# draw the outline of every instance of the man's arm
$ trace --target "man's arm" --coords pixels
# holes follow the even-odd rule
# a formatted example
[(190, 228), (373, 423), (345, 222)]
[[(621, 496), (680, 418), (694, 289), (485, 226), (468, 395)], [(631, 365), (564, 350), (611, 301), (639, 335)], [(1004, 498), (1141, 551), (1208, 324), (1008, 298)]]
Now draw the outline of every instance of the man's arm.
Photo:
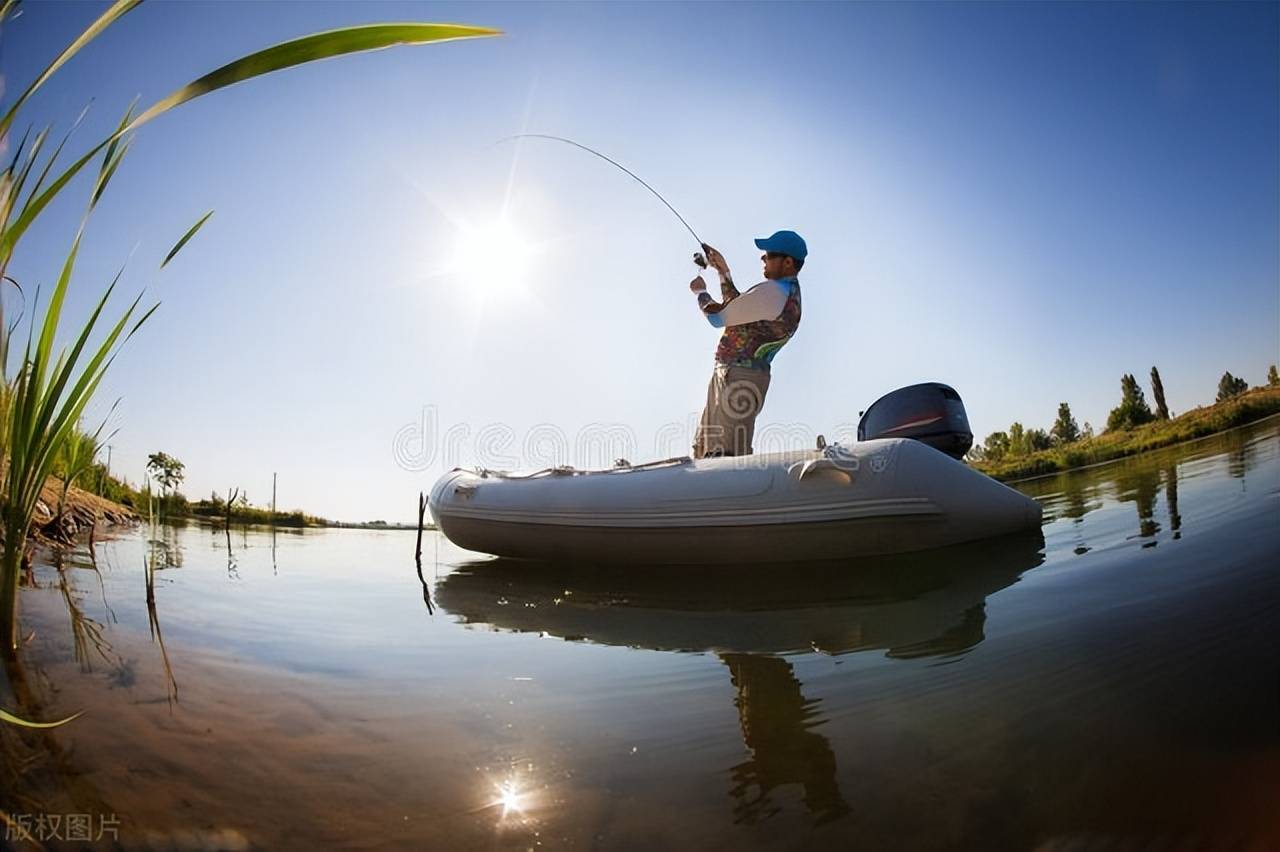
[(753, 287), (730, 302), (717, 303), (705, 290), (705, 284), (700, 277), (691, 282), (691, 288), (697, 295), (699, 307), (713, 327), (720, 328), (741, 325), (762, 320), (774, 320), (780, 316), (790, 294), (790, 284), (773, 281), (766, 281)]
[(721, 276), (721, 283), (722, 303), (727, 304), (740, 296), (739, 292), (736, 288), (730, 276), (727, 273)]
[(721, 328), (742, 325), (753, 322), (777, 319), (782, 313), (790, 293), (790, 285), (775, 281), (765, 281), (753, 287), (730, 302), (717, 305), (702, 306), (702, 298), (698, 301), (712, 327)]
[(716, 303), (713, 298), (705, 289), (705, 283), (704, 288), (700, 290), (695, 290), (697, 297), (699, 307), (704, 313), (709, 315), (720, 312), (724, 307), (725, 303)]
[(690, 290), (696, 295), (699, 307), (705, 315), (717, 314), (728, 304), (728, 300), (717, 303), (706, 289), (706, 282), (701, 276), (697, 276), (690, 283)]
[(733, 282), (727, 262), (719, 251), (704, 243), (702, 246), (706, 254), (708, 264), (718, 272), (721, 283), (722, 304), (726, 305), (735, 299), (740, 295)]

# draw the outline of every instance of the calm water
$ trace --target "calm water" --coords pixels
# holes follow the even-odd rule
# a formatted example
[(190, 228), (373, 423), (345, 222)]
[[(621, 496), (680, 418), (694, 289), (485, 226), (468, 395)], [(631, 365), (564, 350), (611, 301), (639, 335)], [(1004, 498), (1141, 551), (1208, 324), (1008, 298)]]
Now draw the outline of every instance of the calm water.
[[(95, 574), (86, 552), (37, 570), (38, 586), (22, 593), (28, 670), (46, 717), (87, 707), (86, 715), (57, 733), (78, 789), (90, 788), (119, 820), (118, 838), (125, 847), (580, 849), (1280, 849), (1280, 574), (1280, 420), (1188, 445), (1021, 486), (1046, 506), (1043, 535), (888, 560), (737, 571), (572, 572), (490, 560), (427, 537), (420, 584), (410, 532), (333, 531), (225, 534), (195, 527), (167, 531), (162, 546), (135, 532), (98, 545)], [(154, 623), (146, 607), (144, 569), (149, 554), (159, 560)]]

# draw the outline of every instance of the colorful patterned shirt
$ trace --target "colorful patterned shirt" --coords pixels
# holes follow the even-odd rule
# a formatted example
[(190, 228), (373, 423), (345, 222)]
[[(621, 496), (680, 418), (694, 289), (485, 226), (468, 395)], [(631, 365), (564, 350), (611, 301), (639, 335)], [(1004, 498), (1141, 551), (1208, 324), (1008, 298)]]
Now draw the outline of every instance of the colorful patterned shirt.
[(717, 348), (715, 359), (718, 364), (745, 366), (763, 370), (769, 370), (772, 359), (798, 328), (801, 316), (801, 295), (799, 281), (794, 278), (762, 281), (740, 295), (730, 280), (722, 283), (723, 303), (716, 303), (708, 294), (699, 294), (699, 305), (712, 326), (724, 329)]

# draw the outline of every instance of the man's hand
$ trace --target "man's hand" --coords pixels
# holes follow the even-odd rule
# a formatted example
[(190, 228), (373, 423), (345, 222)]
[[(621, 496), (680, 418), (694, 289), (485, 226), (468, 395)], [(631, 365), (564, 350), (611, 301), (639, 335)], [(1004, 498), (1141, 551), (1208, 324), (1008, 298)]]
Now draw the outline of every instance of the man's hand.
[(714, 269), (723, 277), (728, 277), (730, 273), (726, 260), (718, 250), (709, 245), (704, 243), (702, 246), (706, 255), (709, 266)]
[(689, 286), (691, 291), (696, 294), (697, 293), (706, 292), (706, 284), (704, 280), (700, 275), (691, 281)]

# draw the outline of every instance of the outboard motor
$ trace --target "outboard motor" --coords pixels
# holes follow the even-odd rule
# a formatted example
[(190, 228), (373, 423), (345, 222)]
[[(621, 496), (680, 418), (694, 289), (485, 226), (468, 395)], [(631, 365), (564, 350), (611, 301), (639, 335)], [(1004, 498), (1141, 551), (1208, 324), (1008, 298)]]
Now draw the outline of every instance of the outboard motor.
[(859, 421), (857, 436), (859, 441), (881, 438), (912, 438), (927, 444), (957, 459), (961, 459), (973, 444), (973, 437), (961, 398), (955, 390), (948, 385), (932, 382), (909, 386), (892, 392), (880, 398), (867, 409)]

